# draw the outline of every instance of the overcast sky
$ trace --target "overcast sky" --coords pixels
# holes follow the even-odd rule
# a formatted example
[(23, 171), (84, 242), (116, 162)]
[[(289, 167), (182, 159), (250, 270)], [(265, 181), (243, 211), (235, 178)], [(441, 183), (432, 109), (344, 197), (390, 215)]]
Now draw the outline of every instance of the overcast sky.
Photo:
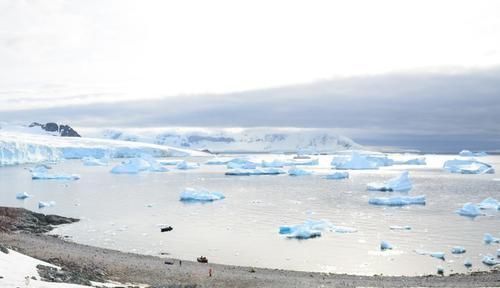
[(487, 149), (499, 148), (500, 96), (500, 1), (211, 1), (72, 1), (0, 0), (0, 121), (66, 121), (75, 125), (146, 126), (282, 126), (334, 128), (362, 143), (411, 147), (426, 149), (439, 146), (470, 146)]

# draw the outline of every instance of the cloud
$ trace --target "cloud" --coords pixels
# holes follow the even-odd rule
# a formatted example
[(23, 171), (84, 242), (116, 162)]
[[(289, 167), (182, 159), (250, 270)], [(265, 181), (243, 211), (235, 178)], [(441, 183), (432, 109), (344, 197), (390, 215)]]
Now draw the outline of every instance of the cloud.
[(356, 77), (317, 82), (309, 84), (218, 95), (186, 95), (152, 100), (76, 105), (52, 108), (2, 112), (2, 120), (33, 121), (60, 121), (83, 126), (132, 126), (136, 127), (167, 126), (239, 127), (271, 126), (333, 128), (363, 143), (382, 145), (403, 146), (428, 150), (437, 145), (443, 148), (468, 144), (475, 147), (498, 148), (500, 143), (500, 68), (443, 73), (397, 73), (374, 76)]

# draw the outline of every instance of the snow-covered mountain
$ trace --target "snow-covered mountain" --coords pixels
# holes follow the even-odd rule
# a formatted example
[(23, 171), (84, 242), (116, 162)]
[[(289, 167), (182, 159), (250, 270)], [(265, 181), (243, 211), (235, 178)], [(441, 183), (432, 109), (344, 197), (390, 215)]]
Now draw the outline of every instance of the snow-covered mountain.
[(305, 153), (321, 153), (363, 148), (358, 144), (348, 138), (337, 134), (331, 130), (327, 129), (278, 128), (229, 128), (225, 129), (185, 128), (158, 128), (154, 129), (112, 129), (88, 131), (95, 137), (102, 137), (109, 139), (139, 142), (143, 142), (200, 150), (207, 150), (218, 153), (223, 152), (293, 152), (308, 151)]

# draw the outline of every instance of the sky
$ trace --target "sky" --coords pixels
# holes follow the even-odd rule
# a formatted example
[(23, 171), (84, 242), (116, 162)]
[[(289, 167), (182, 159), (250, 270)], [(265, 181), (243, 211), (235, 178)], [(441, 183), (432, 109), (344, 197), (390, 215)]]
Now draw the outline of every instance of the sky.
[(293, 1), (164, 1), (88, 0), (84, 1), (0, 0), (0, 121), (64, 121), (77, 126), (214, 126), (221, 127), (244, 126), (330, 127), (364, 144), (411, 147), (427, 150), (437, 147), (466, 146), (488, 149), (500, 148), (499, 114), (500, 92), (500, 1)]

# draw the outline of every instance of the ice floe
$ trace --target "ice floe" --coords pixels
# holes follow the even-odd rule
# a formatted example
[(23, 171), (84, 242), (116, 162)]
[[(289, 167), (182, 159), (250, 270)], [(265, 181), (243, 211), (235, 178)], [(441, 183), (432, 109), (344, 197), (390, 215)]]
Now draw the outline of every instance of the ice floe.
[(276, 160), (270, 161), (262, 160), (261, 165), (262, 167), (271, 168), (283, 168), (286, 164), (286, 163), (280, 160)]
[(476, 217), (482, 215), (484, 215), (481, 211), (478, 206), (472, 203), (465, 203), (461, 208), (456, 211), (459, 215), (463, 216), (472, 217)]
[(31, 169), (31, 178), (34, 180), (77, 180), (81, 177), (77, 174), (72, 174), (58, 173), (60, 174), (53, 173), (49, 173), (46, 165), (39, 165)]
[(483, 239), (483, 240), (485, 244), (500, 243), (500, 239), (493, 236), (489, 233), (485, 233)]
[(460, 159), (448, 160), (444, 163), (443, 168), (448, 171), (452, 173), (469, 174), (494, 174), (494, 168), (490, 165), (476, 160), (471, 158), (472, 159), (464, 160)]
[(287, 235), (288, 238), (305, 239), (313, 238), (322, 236), (322, 231), (330, 231), (338, 233), (353, 233), (358, 231), (354, 228), (342, 226), (336, 226), (327, 220), (308, 220), (303, 223), (298, 225), (288, 226), (290, 225), (279, 226), (279, 233), (282, 234)]
[(493, 266), (500, 265), (500, 261), (495, 258), (494, 256), (490, 255), (484, 255), (482, 259), (482, 263), (489, 266)]
[(193, 202), (210, 202), (223, 199), (226, 197), (220, 192), (215, 192), (202, 189), (187, 188), (181, 193), (180, 197), (180, 201)]
[(398, 160), (394, 160), (394, 164), (403, 165), (426, 165), (426, 158), (424, 157), (418, 157), (416, 158), (404, 159)]
[(181, 170), (185, 170), (196, 169), (200, 167), (198, 163), (189, 162), (185, 161), (180, 161), (176, 166), (177, 169)]
[(16, 195), (16, 199), (21, 200), (27, 199), (27, 198), (31, 197), (31, 195), (25, 192), (21, 192), (23, 193), (17, 193)]
[(227, 168), (230, 169), (254, 169), (257, 167), (257, 163), (255, 163), (246, 159), (242, 158), (236, 158), (234, 159), (233, 159), (227, 163)]
[(346, 171), (338, 171), (324, 176), (325, 179), (334, 180), (346, 179), (349, 178), (349, 173)]
[(409, 172), (405, 170), (402, 174), (383, 183), (369, 183), (367, 189), (373, 191), (388, 191), (407, 192), (411, 190), (412, 188), (412, 183), (409, 177)]
[(288, 174), (291, 176), (301, 176), (312, 175), (313, 173), (314, 172), (302, 169), (295, 167), (292, 168), (288, 170)]
[(184, 160), (176, 159), (174, 160), (161, 160), (157, 161), (162, 165), (167, 166), (175, 166)]
[(482, 151), (478, 152), (473, 152), (469, 150), (463, 150), (459, 152), (459, 155), (465, 157), (480, 157), (489, 155), (487, 153)]
[(403, 196), (381, 197), (374, 197), (369, 199), (369, 204), (376, 205), (394, 206), (417, 205), (425, 205), (426, 201), (426, 196), (424, 195), (420, 195), (418, 196)]
[(452, 246), (451, 253), (454, 254), (462, 254), (466, 252), (466, 249), (464, 247), (460, 246), (454, 246), (453, 248)]
[(225, 165), (233, 159), (234, 158), (224, 157), (217, 157), (206, 161), (205, 164), (208, 165)]
[(82, 163), (86, 166), (104, 166), (108, 165), (108, 163), (107, 161), (103, 159), (99, 159), (91, 156), (87, 156), (82, 158)]
[(142, 171), (144, 171), (148, 170), (150, 166), (149, 163), (145, 160), (141, 158), (133, 158), (124, 161), (120, 164), (112, 168), (110, 172), (116, 174), (136, 174)]
[(286, 174), (285, 170), (278, 168), (257, 168), (255, 169), (235, 169), (225, 172), (225, 175), (232, 176), (245, 176), (264, 175), (273, 175)]
[(352, 152), (351, 156), (337, 156), (332, 159), (331, 164), (334, 168), (342, 170), (346, 170), (350, 169), (355, 170), (374, 169), (378, 169), (379, 165), (376, 161), (369, 160), (366, 156), (362, 155), (358, 152)]
[(393, 247), (389, 242), (382, 240), (380, 244), (380, 249), (382, 250), (386, 250), (393, 249)]
[(50, 202), (43, 201), (39, 201), (38, 204), (38, 208), (40, 209), (48, 207), (52, 207), (56, 205), (56, 202), (54, 201), (48, 201)]
[(500, 202), (494, 198), (488, 197), (479, 203), (478, 206), (481, 209), (485, 209), (483, 210), (489, 209), (500, 210)]
[(438, 259), (445, 260), (445, 253), (443, 252), (433, 252), (417, 249), (418, 250), (414, 250), (417, 254), (422, 255), (427, 255)]
[(395, 225), (393, 225), (389, 227), (392, 230), (411, 230), (412, 228), (412, 227), (407, 225), (403, 226)]

